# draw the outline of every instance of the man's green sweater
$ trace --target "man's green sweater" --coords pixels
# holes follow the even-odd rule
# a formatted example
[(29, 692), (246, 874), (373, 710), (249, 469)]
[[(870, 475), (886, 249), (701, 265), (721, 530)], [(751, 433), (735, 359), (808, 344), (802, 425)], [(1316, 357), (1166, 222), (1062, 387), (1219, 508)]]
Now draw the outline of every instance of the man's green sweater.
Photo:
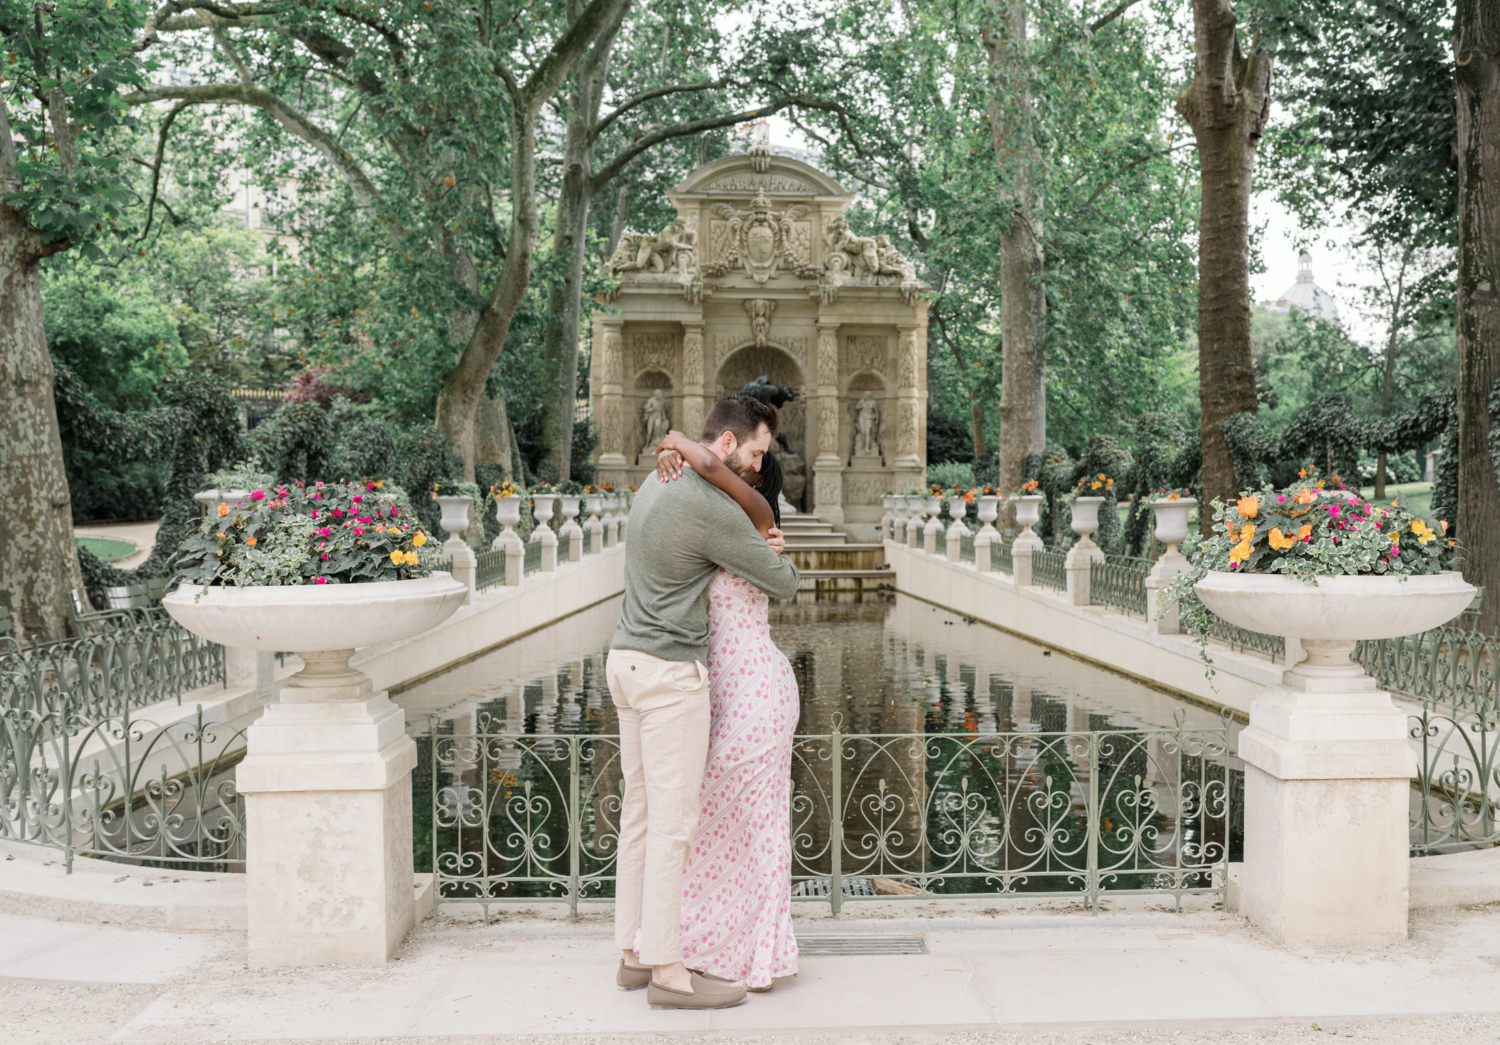
[(799, 589), (799, 572), (790, 560), (777, 555), (759, 534), (742, 508), (729, 496), (685, 466), (681, 478), (665, 484), (653, 473), (641, 484), (630, 511), (625, 561), (625, 595), (612, 647), (641, 651), (669, 661), (707, 661), (707, 588), (717, 569), (722, 566), (773, 596), (787, 599)]

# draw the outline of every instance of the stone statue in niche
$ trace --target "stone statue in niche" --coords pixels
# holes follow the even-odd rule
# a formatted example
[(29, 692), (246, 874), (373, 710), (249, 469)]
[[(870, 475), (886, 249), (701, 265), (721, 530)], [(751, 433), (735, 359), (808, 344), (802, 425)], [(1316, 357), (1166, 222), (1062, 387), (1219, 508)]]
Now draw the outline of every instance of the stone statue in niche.
[(779, 409), (789, 402), (798, 398), (798, 393), (787, 386), (771, 384), (768, 375), (763, 374), (740, 388), (739, 394), (746, 395)]
[(640, 452), (644, 458), (652, 455), (670, 430), (670, 417), (664, 398), (662, 389), (658, 388), (653, 393), (642, 408), (642, 417), (645, 434), (645, 439)]
[(759, 348), (765, 348), (769, 341), (771, 321), (777, 306), (777, 302), (763, 299), (744, 300), (743, 306), (749, 318), (754, 345)]
[(867, 390), (855, 406), (855, 437), (854, 456), (859, 457), (871, 456), (880, 457), (879, 438), (880, 424), (879, 407), (873, 397)]
[(716, 203), (711, 208), (714, 214), (726, 222), (729, 241), (728, 253), (704, 270), (710, 276), (722, 276), (739, 267), (756, 282), (762, 284), (776, 276), (781, 265), (800, 273), (803, 266), (793, 246), (795, 233), (794, 222), (811, 212), (804, 204), (796, 204), (781, 212), (771, 210), (769, 201), (762, 191), (756, 193), (748, 213), (725, 203)]

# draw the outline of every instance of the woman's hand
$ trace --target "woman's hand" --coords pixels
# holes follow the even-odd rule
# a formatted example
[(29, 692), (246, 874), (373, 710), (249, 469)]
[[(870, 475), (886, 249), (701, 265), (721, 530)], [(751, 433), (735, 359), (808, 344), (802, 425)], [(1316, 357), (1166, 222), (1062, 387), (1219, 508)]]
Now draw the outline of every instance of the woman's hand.
[(678, 450), (679, 445), (686, 441), (686, 436), (675, 430), (670, 430), (657, 449), (657, 473), (660, 481), (669, 482), (682, 476), (683, 456)]

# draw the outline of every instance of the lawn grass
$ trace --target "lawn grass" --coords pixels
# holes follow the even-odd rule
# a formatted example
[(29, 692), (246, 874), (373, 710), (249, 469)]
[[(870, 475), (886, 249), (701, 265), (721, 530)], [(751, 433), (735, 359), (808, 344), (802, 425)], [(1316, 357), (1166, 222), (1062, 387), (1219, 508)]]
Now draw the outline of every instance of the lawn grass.
[(114, 538), (79, 536), (74, 538), (78, 544), (106, 563), (112, 563), (129, 556), (138, 550), (134, 542)]
[[(1396, 499), (1398, 494), (1404, 497), (1410, 508), (1416, 515), (1425, 516), (1430, 512), (1431, 507), (1433, 483), (1427, 482), (1417, 482), (1402, 484), (1387, 484), (1385, 501), (1388, 502)], [(1369, 486), (1360, 489), (1361, 496), (1367, 499), (1372, 499), (1374, 495), (1374, 486)]]

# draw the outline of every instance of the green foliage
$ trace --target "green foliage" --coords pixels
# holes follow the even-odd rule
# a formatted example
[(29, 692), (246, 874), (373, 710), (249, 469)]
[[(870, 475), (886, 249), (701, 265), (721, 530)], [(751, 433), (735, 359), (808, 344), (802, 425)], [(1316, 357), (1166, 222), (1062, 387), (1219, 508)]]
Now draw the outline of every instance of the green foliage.
[(79, 545), (78, 556), (84, 587), (90, 602), (96, 608), (108, 607), (106, 588), (124, 586), (139, 582), (139, 577), (134, 573), (118, 569), (105, 562), (83, 547)]
[(212, 586), (331, 584), (405, 580), (429, 576), (434, 556), (426, 532), (399, 507), (382, 501), (373, 483), (317, 483), (309, 487), (299, 483), (251, 495), (251, 499), (231, 505), (221, 504), (207, 515), (183, 544), (171, 564), (173, 571), (191, 583)]
[(973, 446), (972, 434), (968, 425), (952, 417), (929, 410), (927, 417), (927, 458), (929, 466), (950, 463), (959, 463), (971, 466), (972, 476)]
[(275, 475), (280, 483), (316, 481), (320, 476), (332, 478), (330, 467), (334, 430), (329, 411), (315, 402), (286, 403), (249, 433), (256, 459), (262, 468)]
[(948, 488), (960, 487), (966, 489), (973, 487), (975, 483), (973, 467), (967, 463), (955, 461), (949, 461), (935, 465), (929, 464), (926, 474), (928, 483)]

